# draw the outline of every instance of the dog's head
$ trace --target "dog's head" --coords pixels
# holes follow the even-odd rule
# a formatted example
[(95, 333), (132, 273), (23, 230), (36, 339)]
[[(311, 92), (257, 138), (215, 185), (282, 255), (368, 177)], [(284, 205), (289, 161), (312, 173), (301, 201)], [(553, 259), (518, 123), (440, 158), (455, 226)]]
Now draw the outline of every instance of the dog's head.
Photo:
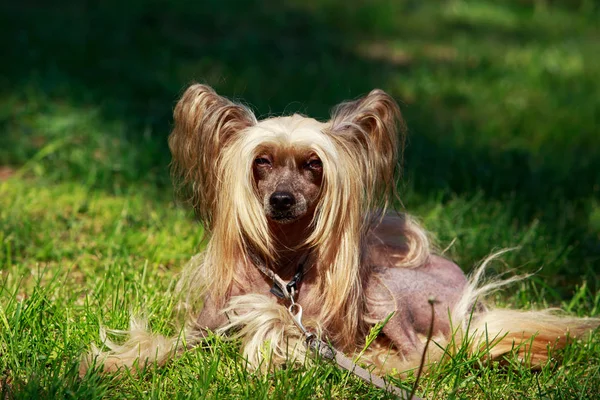
[(321, 122), (299, 115), (270, 118), (258, 121), (247, 107), (232, 102), (218, 95), (208, 86), (196, 84), (187, 89), (175, 110), (175, 127), (169, 139), (175, 173), (183, 178), (183, 182), (192, 188), (194, 208), (207, 228), (212, 231), (219, 221), (239, 230), (253, 241), (268, 241), (268, 223), (287, 224), (305, 217), (311, 218), (315, 232), (311, 240), (320, 240), (317, 236), (346, 228), (349, 220), (358, 218), (368, 208), (384, 204), (395, 187), (394, 176), (402, 142), (399, 133), (403, 133), (399, 110), (393, 99), (382, 90), (374, 90), (365, 97), (337, 105), (329, 122)]
[(256, 190), (256, 194), (263, 207), (265, 216), (271, 221), (283, 224), (290, 223), (313, 213), (320, 197), (323, 181), (323, 159), (328, 158), (322, 147), (329, 145), (317, 134), (322, 128), (321, 124), (312, 119), (295, 115), (290, 117), (272, 118), (260, 122), (246, 132), (247, 140), (258, 144), (252, 152), (252, 177)]

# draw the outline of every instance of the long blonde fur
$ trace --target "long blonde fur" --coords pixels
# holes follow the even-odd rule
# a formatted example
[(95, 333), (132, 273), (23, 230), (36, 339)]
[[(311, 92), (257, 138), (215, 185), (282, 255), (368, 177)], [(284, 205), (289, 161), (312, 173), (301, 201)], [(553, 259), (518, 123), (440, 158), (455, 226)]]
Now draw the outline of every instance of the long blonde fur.
[[(253, 369), (267, 370), (274, 366), (278, 366), (289, 362), (296, 363), (304, 363), (306, 359), (305, 337), (292, 320), (286, 308), (278, 304), (274, 296), (268, 297), (257, 293), (232, 297), (224, 311), (228, 316), (229, 322), (217, 330), (218, 334), (226, 335), (232, 339), (240, 339), (243, 355)], [(320, 336), (321, 329), (319, 321), (304, 319), (303, 323), (307, 329)]]
[[(225, 99), (206, 86), (196, 84), (187, 89), (174, 111), (175, 125), (169, 143), (173, 156), (173, 171), (191, 191), (190, 201), (209, 234), (209, 241), (203, 254), (192, 259), (183, 273), (177, 289), (183, 294), (182, 307), (194, 318), (201, 302), (209, 296), (216, 306), (228, 315), (229, 323), (219, 328), (219, 333), (231, 333), (242, 341), (243, 353), (251, 366), (259, 368), (292, 360), (301, 361), (305, 359), (302, 337), (285, 308), (271, 297), (255, 294), (231, 295), (233, 288), (245, 281), (252, 256), (257, 256), (268, 265), (277, 257), (276, 238), (272, 237), (262, 203), (257, 196), (252, 174), (252, 164), (265, 148), (289, 148), (308, 150), (318, 156), (323, 165), (323, 184), (311, 227), (311, 233), (299, 247), (309, 249), (318, 266), (311, 302), (320, 306), (307, 325), (326, 335), (339, 349), (351, 353), (357, 349), (373, 321), (368, 314), (365, 290), (369, 273), (364, 262), (370, 233), (378, 225), (395, 195), (395, 184), (404, 136), (404, 127), (398, 107), (390, 96), (377, 89), (359, 100), (342, 104), (335, 109), (329, 122), (323, 123), (297, 115), (258, 122), (248, 108)], [(573, 338), (598, 325), (598, 319), (584, 320), (558, 316), (548, 311), (521, 311), (489, 309), (484, 312), (472, 312), (473, 304), (480, 303), (487, 294), (512, 280), (483, 283), (482, 278), (487, 261), (473, 275), (459, 302), (450, 313), (455, 329), (453, 336), (434, 338), (446, 352), (432, 345), (427, 358), (430, 363), (456, 351), (461, 343), (468, 343), (471, 352), (482, 352), (493, 359), (516, 347), (535, 364), (547, 358), (547, 348), (564, 345), (566, 331)], [(166, 338), (148, 333), (142, 323), (134, 322), (129, 332), (129, 340), (120, 346), (102, 337), (107, 353), (95, 348), (82, 365), (82, 374), (95, 359), (104, 362), (105, 370), (113, 370), (121, 366), (132, 366), (136, 361), (161, 363), (181, 349), (186, 341), (193, 343), (200, 340), (197, 329), (189, 328), (176, 338)], [(410, 217), (402, 216), (393, 231), (406, 249), (402, 258), (392, 262), (394, 268), (415, 268), (425, 264), (432, 251), (427, 233)], [(407, 359), (380, 341), (362, 358), (378, 367), (380, 371), (403, 371), (418, 366), (418, 357)]]
[[(134, 367), (143, 368), (147, 365), (154, 364), (161, 365), (173, 356), (177, 351), (181, 349), (186, 341), (184, 337), (178, 336), (170, 338), (150, 332), (144, 319), (131, 318), (129, 330), (124, 331), (101, 328), (100, 333), (101, 345), (108, 350), (104, 350), (93, 344), (90, 351), (82, 357), (79, 372), (81, 376), (85, 375), (89, 369), (96, 366), (105, 372), (114, 372), (125, 366), (129, 368)], [(120, 344), (109, 339), (109, 334), (120, 337), (125, 337), (126, 341)]]
[(323, 306), (318, 321), (331, 327), (332, 339), (343, 348), (350, 349), (365, 326), (361, 325), (364, 271), (361, 270), (365, 236), (375, 216), (369, 211), (377, 208), (383, 213), (394, 193), (395, 187), (393, 178), (397, 167), (404, 131), (398, 107), (390, 96), (377, 89), (363, 99), (342, 104), (336, 108), (330, 123), (305, 128), (298, 126), (308, 119), (298, 116), (289, 117), (286, 128), (295, 130), (294, 138), (290, 137), (275, 123), (257, 127), (255, 119), (247, 116), (247, 109), (225, 100), (203, 85), (193, 85), (185, 93), (175, 109), (175, 127), (169, 141), (173, 152), (175, 173), (182, 176), (194, 186), (194, 206), (203, 222), (210, 228), (210, 238), (201, 265), (186, 274), (188, 280), (180, 285), (191, 295), (202, 297), (207, 293), (222, 307), (234, 283), (244, 281), (244, 269), (235, 267), (250, 258), (248, 251), (252, 249), (268, 262), (276, 255), (263, 210), (252, 181), (252, 162), (264, 146), (290, 146), (310, 148), (322, 160), (325, 173), (322, 194), (314, 219), (314, 229), (304, 245), (315, 250), (321, 268), (317, 281), (319, 298), (314, 300)]

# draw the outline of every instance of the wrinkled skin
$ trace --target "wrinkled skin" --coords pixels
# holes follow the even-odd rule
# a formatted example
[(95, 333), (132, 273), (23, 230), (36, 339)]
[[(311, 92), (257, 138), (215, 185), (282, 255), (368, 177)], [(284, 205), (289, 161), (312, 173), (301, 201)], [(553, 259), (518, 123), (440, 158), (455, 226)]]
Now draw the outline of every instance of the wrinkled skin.
[(466, 283), (466, 279), (459, 267), (450, 261), (438, 256), (431, 256), (427, 263), (416, 269), (398, 268), (390, 268), (383, 266), (374, 267), (373, 272), (379, 278), (369, 286), (367, 290), (368, 295), (377, 298), (381, 298), (384, 290), (388, 289), (394, 298), (395, 310), (390, 305), (378, 304), (370, 308), (370, 314), (377, 319), (382, 320), (392, 311), (397, 311), (383, 329), (383, 334), (393, 342), (396, 348), (405, 354), (414, 354), (416, 349), (420, 353), (423, 345), (422, 338), (427, 336), (431, 320), (431, 307), (428, 299), (435, 299), (434, 334), (449, 335), (450, 329), (448, 310), (453, 308), (454, 304), (459, 300), (462, 289)]
[[(316, 156), (309, 152), (304, 154), (277, 154), (262, 153), (254, 160), (253, 172), (259, 197), (262, 201), (266, 215), (271, 221), (281, 224), (291, 223), (308, 214), (312, 214), (319, 195), (322, 178), (322, 163)], [(283, 149), (278, 152), (283, 153)]]

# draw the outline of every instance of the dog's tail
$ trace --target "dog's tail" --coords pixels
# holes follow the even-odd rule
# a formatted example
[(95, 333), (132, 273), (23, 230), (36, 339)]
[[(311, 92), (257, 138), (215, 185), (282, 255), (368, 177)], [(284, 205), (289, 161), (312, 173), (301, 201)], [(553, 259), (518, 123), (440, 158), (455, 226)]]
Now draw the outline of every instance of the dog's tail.
[(508, 279), (483, 282), (484, 271), (489, 263), (507, 250), (489, 256), (472, 275), (460, 301), (456, 305), (451, 315), (453, 323), (457, 330), (454, 336), (460, 338), (460, 346), (468, 349), (470, 354), (477, 354), (488, 360), (495, 360), (513, 352), (520, 361), (531, 367), (535, 368), (547, 361), (552, 351), (565, 347), (570, 340), (580, 338), (600, 325), (600, 318), (580, 318), (566, 315), (558, 309), (532, 310), (525, 311), (487, 307), (480, 302), (496, 290), (511, 283), (527, 278), (529, 275), (515, 277)]
[[(144, 319), (131, 318), (129, 331), (109, 330), (101, 327), (100, 334), (102, 345), (109, 350), (104, 351), (95, 345), (91, 345), (91, 351), (83, 356), (80, 364), (79, 371), (80, 376), (84, 376), (88, 370), (96, 367), (105, 372), (113, 372), (123, 368), (134, 370), (141, 369), (151, 364), (162, 365), (186, 346), (192, 345), (198, 341), (197, 334), (187, 334), (185, 329), (178, 335), (170, 338), (157, 334), (151, 333), (147, 327), (147, 323)], [(119, 336), (126, 336), (127, 340), (121, 344), (115, 343), (108, 338), (108, 334)]]
[(513, 353), (526, 365), (533, 368), (539, 367), (548, 360), (552, 351), (565, 347), (570, 340), (579, 338), (600, 325), (600, 320), (591, 318), (580, 318), (561, 315), (555, 310), (527, 311), (520, 311), (504, 309), (493, 309), (477, 315), (468, 328), (467, 333), (463, 338), (463, 342), (469, 347), (471, 353), (480, 355), (487, 360), (496, 360), (508, 354)]

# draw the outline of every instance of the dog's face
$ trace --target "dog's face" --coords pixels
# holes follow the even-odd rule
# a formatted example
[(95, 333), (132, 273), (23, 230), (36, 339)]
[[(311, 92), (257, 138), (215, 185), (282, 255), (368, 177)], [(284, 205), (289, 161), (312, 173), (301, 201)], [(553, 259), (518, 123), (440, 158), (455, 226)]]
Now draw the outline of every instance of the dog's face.
[(258, 198), (263, 207), (265, 216), (272, 222), (283, 224), (290, 223), (313, 213), (321, 193), (324, 176), (324, 165), (314, 146), (315, 142), (326, 139), (320, 130), (323, 125), (312, 119), (295, 115), (290, 117), (276, 118), (262, 121), (248, 131), (248, 138), (257, 144), (252, 162), (252, 174)]
[(257, 189), (258, 195), (262, 202), (266, 217), (277, 223), (287, 223), (295, 221), (314, 209), (320, 191), (323, 175), (323, 163), (316, 154), (298, 154), (282, 152), (265, 152), (256, 157), (253, 163), (253, 174)]

